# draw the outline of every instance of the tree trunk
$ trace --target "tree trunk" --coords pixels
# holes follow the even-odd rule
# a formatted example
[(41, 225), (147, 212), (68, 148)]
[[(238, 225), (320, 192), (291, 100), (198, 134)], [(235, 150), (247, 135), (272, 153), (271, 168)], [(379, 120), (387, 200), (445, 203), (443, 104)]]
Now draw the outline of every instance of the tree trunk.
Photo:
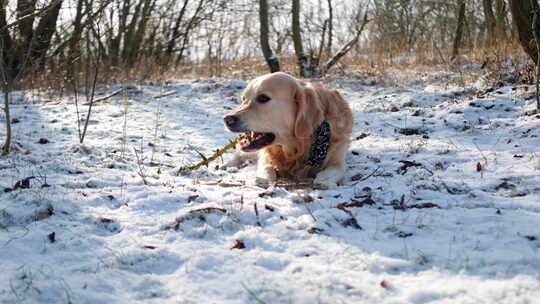
[(176, 40), (180, 35), (180, 28), (182, 21), (183, 21), (187, 6), (189, 4), (189, 0), (185, 0), (176, 20), (171, 35), (167, 44), (166, 52), (168, 56), (172, 56), (176, 41)]
[(259, 9), (260, 31), (260, 41), (263, 54), (271, 73), (280, 71), (279, 61), (278, 57), (274, 55), (271, 48), (269, 44), (269, 39), (268, 35), (269, 31), (268, 16), (268, 5), (267, 0), (259, 0)]
[(204, 7), (202, 6), (205, 4), (205, 0), (199, 0), (198, 6), (193, 14), (190, 19), (184, 30), (182, 42), (179, 48), (176, 60), (177, 65), (184, 60), (184, 54), (188, 46), (190, 39), (189, 41), (191, 31), (202, 21), (202, 17), (199, 16), (203, 11)]
[(73, 28), (74, 28), (73, 32), (72, 37), (69, 42), (68, 59), (68, 65), (70, 69), (72, 64), (73, 60), (77, 57), (80, 52), (80, 40), (83, 28), (81, 22), (82, 24), (83, 12), (83, 1), (79, 1), (77, 2), (75, 18), (73, 22)]
[(132, 39), (130, 51), (128, 53), (128, 57), (127, 59), (128, 65), (132, 66), (136, 63), (138, 58), (142, 51), (142, 46), (149, 18), (152, 10), (153, 10), (156, 1), (149, 0), (144, 1), (144, 6), (135, 32)]
[(53, 1), (49, 7), (45, 10), (45, 14), (41, 16), (40, 20), (34, 33), (35, 38), (32, 38), (31, 48), (30, 53), (30, 57), (33, 61), (38, 59), (40, 67), (43, 67), (45, 63), (45, 56), (50, 47), (53, 35), (56, 31), (56, 25), (61, 7), (63, 2), (62, 0), (59, 1)]
[(537, 18), (535, 26), (533, 26), (533, 14), (530, 12), (538, 12), (539, 6), (537, 0), (509, 0), (510, 7), (514, 24), (518, 32), (519, 40), (524, 50), (537, 66), (538, 64), (538, 48), (534, 36), (533, 27), (535, 28), (536, 35), (540, 37), (540, 18)]
[(133, 46), (137, 29), (137, 25), (140, 18), (144, 18), (142, 11), (143, 6), (147, 0), (138, 0), (139, 1), (135, 6), (133, 14), (129, 23), (127, 24), (126, 31), (124, 34), (123, 46), (121, 52), (122, 60), (125, 64), (128, 61), (133, 51)]
[(496, 0), (495, 6), (496, 10), (496, 30), (495, 28), (496, 37), (502, 41), (506, 41), (507, 39), (507, 18), (506, 20), (507, 14), (507, 9), (506, 4), (504, 0)]
[(484, 0), (482, 1), (483, 5), (484, 17), (484, 21), (487, 31), (487, 35), (486, 40), (488, 44), (493, 45), (496, 41), (496, 21), (495, 16), (493, 12), (493, 4), (492, 0)]
[[(0, 35), (0, 77), (1, 87), (3, 91), (4, 99), (4, 111), (6, 122), (5, 126), (6, 128), (6, 137), (4, 143), (1, 147), (0, 155), (5, 155), (9, 154), (11, 146), (12, 134), (11, 124), (10, 109), (9, 99), (12, 86), (12, 79), (9, 71), (6, 67), (6, 62), (3, 60), (9, 56), (5, 54), (6, 50), (4, 46), (4, 41)], [(0, 16), (0, 30), (2, 27), (2, 16)], [(2, 9), (0, 6), (0, 13)]]
[(454, 60), (458, 56), (462, 38), (463, 32), (463, 28), (465, 21), (465, 1), (463, 0), (458, 0), (459, 9), (456, 29), (453, 46), (453, 50), (451, 59)]
[(14, 43), (7, 27), (6, 14), (6, 0), (0, 0), (0, 65), (3, 69), (3, 72), (9, 75), (9, 76), (13, 76), (14, 72), (12, 68), (13, 64), (12, 60), (14, 56), (12, 54), (16, 53), (16, 50), (14, 50)]
[(329, 13), (328, 22), (328, 37), (327, 46), (326, 53), (327, 51), (327, 55), (329, 58), (332, 52), (333, 36), (333, 13), (332, 0), (327, 0), (328, 4)]
[(4, 82), (4, 111), (6, 119), (6, 136), (0, 155), (5, 155), (9, 154), (11, 146), (12, 133), (11, 126), (10, 110), (9, 105), (9, 100), (10, 94), (9, 85), (5, 80)]
[[(127, 29), (128, 28), (127, 19), (130, 13), (131, 4), (131, 0), (126, 0), (124, 1), (118, 2), (116, 9), (118, 12), (118, 33), (114, 36), (108, 42), (108, 54), (109, 60), (112, 65), (116, 66), (120, 64), (120, 58), (122, 41), (124, 41), (124, 45), (126, 43)], [(111, 15), (111, 23), (115, 19), (113, 15)], [(122, 5), (120, 8), (120, 2)], [(114, 12), (114, 9), (111, 11)]]
[(17, 0), (17, 19), (21, 20), (18, 26), (20, 35), (23, 37), (26, 43), (30, 43), (33, 33), (33, 25), (35, 17), (23, 18), (24, 17), (33, 13), (34, 13), (36, 2), (35, 0)]
[(304, 53), (301, 35), (300, 28), (300, 4), (299, 0), (292, 0), (292, 37), (294, 45), (295, 53), (297, 58), (297, 62), (299, 73), (301, 77), (308, 77), (306, 69), (308, 63), (307, 57)]

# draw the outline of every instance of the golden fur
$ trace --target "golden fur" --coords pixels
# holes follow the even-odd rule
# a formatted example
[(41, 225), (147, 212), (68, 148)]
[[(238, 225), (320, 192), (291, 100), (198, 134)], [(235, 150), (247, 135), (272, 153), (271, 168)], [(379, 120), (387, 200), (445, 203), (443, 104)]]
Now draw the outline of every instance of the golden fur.
[[(259, 166), (265, 166), (274, 170), (278, 176), (293, 178), (313, 177), (325, 169), (334, 168), (344, 171), (345, 167), (345, 154), (349, 145), (353, 122), (353, 116), (348, 104), (336, 90), (328, 90), (318, 85), (310, 83), (302, 83), (290, 75), (279, 72), (258, 77), (249, 83), (242, 96), (243, 101), (242, 105), (231, 113), (239, 118), (241, 122), (248, 130), (258, 132), (270, 132), (276, 135), (276, 139), (272, 144), (261, 149), (258, 154)], [(330, 123), (331, 129), (330, 148), (322, 166), (317, 168), (307, 167), (305, 163), (309, 156), (310, 147), (313, 141), (312, 134), (324, 120)], [(262, 104), (255, 99), (261, 94), (265, 94), (271, 98), (269, 102)]]

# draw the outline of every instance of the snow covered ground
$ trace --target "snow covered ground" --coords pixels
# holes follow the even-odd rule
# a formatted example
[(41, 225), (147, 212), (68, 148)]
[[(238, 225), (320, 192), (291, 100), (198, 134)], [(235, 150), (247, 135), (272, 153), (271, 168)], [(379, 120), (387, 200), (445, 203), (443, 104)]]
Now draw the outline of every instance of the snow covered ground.
[[(350, 103), (355, 116), (353, 139), (347, 158), (348, 169), (344, 185), (335, 190), (316, 190), (284, 181), (276, 187), (265, 189), (244, 184), (254, 173), (254, 166), (226, 171), (217, 169), (218, 162), (190, 174), (177, 176), (177, 168), (200, 161), (200, 153), (207, 156), (234, 137), (223, 129), (222, 116), (238, 104), (244, 81), (235, 80), (174, 81), (164, 86), (139, 85), (94, 106), (84, 145), (78, 144), (74, 98), (54, 98), (29, 92), (13, 92), (13, 111), (16, 152), (0, 159), (0, 303), (540, 303), (540, 116), (527, 114), (533, 107), (532, 86), (518, 85), (491, 86), (485, 81), (464, 85), (451, 85), (460, 75), (442, 71), (421, 76), (399, 86), (382, 86), (367, 80), (327, 79), (324, 85), (339, 89)], [(120, 86), (101, 89), (99, 96), (115, 91)], [(176, 93), (159, 99), (153, 97), (172, 90)], [(0, 140), (6, 135), (0, 127)], [(6, 117), (0, 116), (2, 127)]]

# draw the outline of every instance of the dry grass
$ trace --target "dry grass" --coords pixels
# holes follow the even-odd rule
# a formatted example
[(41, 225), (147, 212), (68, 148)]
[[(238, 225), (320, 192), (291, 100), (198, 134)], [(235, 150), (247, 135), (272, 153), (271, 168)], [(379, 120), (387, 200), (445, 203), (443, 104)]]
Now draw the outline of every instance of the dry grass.
[[(514, 76), (513, 81), (520, 82), (530, 81), (531, 76), (525, 63), (529, 60), (517, 42), (512, 42), (464, 50), (455, 62), (450, 62), (449, 52), (434, 45), (419, 47), (413, 50), (407, 51), (405, 47), (396, 46), (385, 49), (372, 47), (358, 48), (351, 51), (350, 55), (345, 57), (333, 68), (329, 72), (329, 76), (341, 76), (355, 78), (375, 77), (385, 82), (393, 77), (396, 71), (411, 78), (420, 77), (424, 74), (437, 71), (462, 71), (464, 66), (468, 67), (467, 73), (468, 80), (473, 80), (481, 74), (489, 74), (494, 80), (509, 80), (509, 73)], [(180, 65), (177, 67), (163, 66), (157, 60), (147, 59), (140, 61), (135, 67), (116, 67), (106, 64), (100, 67), (99, 84), (106, 85), (117, 83), (133, 83), (158, 84), (173, 79), (224, 78), (249, 79), (269, 71), (262, 57), (246, 58), (241, 60), (227, 61), (206, 60), (200, 63)], [(73, 90), (73, 86), (69, 84), (69, 79), (65, 70), (57, 63), (57, 68), (38, 71), (30, 68), (28, 74), (19, 84), (19, 89), (37, 89), (49, 91), (53, 91), (58, 94)], [(281, 69), (286, 72), (296, 74), (296, 60), (293, 53), (280, 56)], [(93, 67), (88, 72), (86, 67), (78, 66), (76, 73), (80, 87), (84, 87), (85, 79), (93, 79)], [(324, 62), (327, 58), (322, 58), (320, 62)]]

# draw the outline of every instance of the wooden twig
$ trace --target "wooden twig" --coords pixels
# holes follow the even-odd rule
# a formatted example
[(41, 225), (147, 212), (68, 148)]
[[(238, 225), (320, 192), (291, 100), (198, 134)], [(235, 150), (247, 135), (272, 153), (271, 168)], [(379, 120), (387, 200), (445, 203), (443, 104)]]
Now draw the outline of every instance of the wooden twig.
[(254, 203), (254, 210), (256, 218), (256, 225), (260, 227), (262, 226), (260, 222), (259, 212), (258, 210), (257, 203)]
[[(94, 99), (93, 102), (94, 104), (108, 99), (118, 94), (124, 90), (124, 88), (120, 88), (105, 96), (98, 98)], [(91, 102), (87, 102), (89, 103), (85, 103), (84, 105), (90, 105)]]
[(316, 218), (309, 207), (307, 202), (304, 202), (303, 204), (305, 207), (307, 211), (314, 221), (315, 222), (317, 222), (317, 219)]
[[(138, 174), (141, 178), (145, 186), (149, 184), (146, 178), (146, 175), (144, 171), (144, 160), (141, 155), (141, 157), (139, 157), (139, 155), (136, 149), (134, 147), (134, 153), (136, 157), (138, 168)], [(141, 147), (142, 147), (142, 141), (141, 143)], [(141, 153), (142, 153), (142, 149), (141, 148)]]
[(152, 98), (157, 99), (158, 99), (168, 96), (172, 95), (178, 92), (175, 90), (171, 90), (173, 91), (169, 91), (159, 95), (157, 95)]
[(237, 183), (229, 182), (224, 181), (220, 179), (221, 180), (206, 182), (207, 183), (202, 183), (200, 184), (213, 186), (228, 187), (241, 187), (245, 186), (245, 183), (241, 182)]
[(356, 182), (352, 184), (355, 185), (362, 181), (366, 180), (378, 172), (381, 167), (379, 165), (376, 169), (365, 177), (363, 177)]
[(201, 213), (208, 214), (216, 212), (220, 212), (224, 214), (228, 213), (227, 212), (226, 209), (218, 207), (203, 207), (205, 208), (194, 209), (189, 211), (190, 214), (196, 214)]
[(209, 163), (220, 157), (227, 151), (235, 147), (238, 141), (239, 141), (239, 137), (234, 138), (236, 139), (231, 140), (228, 144), (221, 148), (217, 150), (216, 151), (213, 155), (207, 158), (199, 152), (197, 151), (203, 160), (196, 164), (191, 166), (186, 167), (184, 166), (180, 168), (177, 172), (177, 177), (180, 173), (185, 172), (187, 172), (195, 170), (201, 167), (201, 166), (205, 166), (208, 167)]

